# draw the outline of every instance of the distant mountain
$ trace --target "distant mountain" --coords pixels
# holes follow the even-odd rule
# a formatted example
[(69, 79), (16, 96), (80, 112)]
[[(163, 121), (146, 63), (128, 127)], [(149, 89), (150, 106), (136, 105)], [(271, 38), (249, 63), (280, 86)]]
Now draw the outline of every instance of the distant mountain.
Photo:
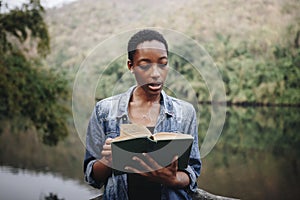
[[(205, 48), (220, 71), (223, 86), (218, 88), (226, 88), (226, 101), (230, 103), (245, 104), (243, 103), (274, 104), (299, 104), (300, 98), (299, 90), (300, 86), (296, 74), (300, 73), (298, 66), (299, 54), (296, 46), (299, 46), (300, 24), (300, 7), (299, 0), (253, 0), (249, 1), (237, 0), (191, 0), (187, 1), (177, 0), (162, 1), (158, 0), (148, 0), (140, 1), (134, 0), (112, 1), (96, 0), (79, 0), (58, 8), (47, 9), (46, 20), (49, 26), (52, 53), (47, 57), (47, 63), (50, 67), (64, 70), (71, 80), (75, 80), (75, 75), (82, 75), (80, 82), (82, 91), (78, 93), (82, 101), (86, 103), (87, 95), (96, 91), (95, 98), (104, 98), (127, 87), (123, 83), (134, 84), (131, 76), (125, 77), (121, 85), (120, 79), (126, 72), (126, 57), (118, 58), (119, 54), (112, 59), (108, 56), (124, 46), (111, 50), (118, 45), (114, 44), (103, 47), (106, 52), (94, 55), (94, 60), (88, 59), (90, 63), (85, 63), (90, 74), (77, 73), (80, 66), (95, 47), (102, 42), (115, 35), (139, 28), (150, 27), (155, 27), (177, 31), (196, 41)], [(176, 74), (167, 77), (170, 84), (166, 86), (175, 93), (181, 92), (186, 99), (195, 99), (202, 102), (211, 101), (211, 96), (224, 97), (215, 89), (208, 92), (207, 81), (214, 83), (210, 78), (203, 80), (203, 74), (199, 74), (191, 64), (185, 62), (186, 56), (199, 57), (196, 51), (186, 52), (185, 58), (170, 58), (170, 66), (176, 68), (179, 74), (186, 81), (178, 81)], [(105, 71), (107, 64), (101, 64), (107, 58), (116, 62)], [(189, 45), (180, 43), (177, 47), (189, 48)], [(89, 102), (94, 102), (95, 97), (91, 94)], [(172, 40), (172, 45), (176, 45), (177, 40)], [(119, 86), (120, 90), (116, 90), (115, 84)], [(120, 43), (114, 39), (114, 43)], [(89, 110), (81, 106), (83, 110)]]
[(235, 0), (229, 0), (225, 1), (221, 0), (191, 0), (187, 1), (177, 0), (164, 1), (156, 0), (146, 0), (142, 1), (132, 0), (124, 0), (120, 1), (116, 0), (107, 1), (101, 0), (78, 0), (58, 8), (47, 9), (46, 20), (48, 24), (51, 37), (51, 45), (52, 51), (47, 60), (49, 65), (53, 67), (66, 68), (72, 71), (76, 70), (87, 53), (99, 43), (114, 34), (137, 28), (146, 27), (158, 27), (172, 29), (181, 32), (203, 44), (208, 43), (214, 43), (216, 40), (216, 33), (231, 36), (231, 42), (237, 42), (245, 40), (258, 41), (268, 44), (278, 41), (289, 23), (298, 16), (299, 7), (299, 1), (295, 0), (286, 1), (282, 0), (253, 0), (249, 1)]

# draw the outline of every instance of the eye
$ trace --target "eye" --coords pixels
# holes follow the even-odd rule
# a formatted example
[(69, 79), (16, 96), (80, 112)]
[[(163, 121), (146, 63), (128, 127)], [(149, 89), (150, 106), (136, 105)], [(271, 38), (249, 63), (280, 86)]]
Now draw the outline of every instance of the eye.
[(139, 67), (140, 69), (144, 70), (148, 70), (151, 66), (151, 64), (149, 63), (142, 63), (144, 64), (140, 64)]
[(165, 68), (168, 64), (168, 62), (164, 63), (158, 63), (158, 66), (161, 68)]

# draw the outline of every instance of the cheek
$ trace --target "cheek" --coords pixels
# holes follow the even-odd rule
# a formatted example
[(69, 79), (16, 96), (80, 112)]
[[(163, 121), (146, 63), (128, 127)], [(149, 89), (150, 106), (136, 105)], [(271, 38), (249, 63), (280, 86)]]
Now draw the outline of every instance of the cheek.
[(168, 74), (168, 69), (164, 70), (163, 70), (161, 74), (164, 79), (166, 79), (166, 78)]
[(145, 84), (146, 80), (145, 74), (135, 73), (135, 78), (138, 84), (141, 85)]

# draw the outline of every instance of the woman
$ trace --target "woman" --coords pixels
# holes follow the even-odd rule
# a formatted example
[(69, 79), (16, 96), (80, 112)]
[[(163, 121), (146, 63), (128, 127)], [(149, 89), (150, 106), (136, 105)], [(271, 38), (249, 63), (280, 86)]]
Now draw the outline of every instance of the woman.
[[(142, 30), (132, 36), (128, 43), (128, 69), (132, 72), (135, 77), (137, 85), (132, 87), (126, 92), (103, 100), (97, 103), (89, 123), (86, 140), (86, 153), (84, 163), (85, 178), (88, 183), (95, 187), (100, 188), (104, 185), (104, 199), (191, 199), (191, 194), (196, 191), (197, 185), (196, 181), (200, 173), (201, 165), (198, 142), (197, 120), (195, 111), (192, 105), (183, 101), (169, 96), (164, 93), (163, 88), (168, 72), (168, 46), (166, 41), (160, 33), (152, 30)], [(178, 132), (186, 134), (191, 134), (194, 138), (188, 167), (180, 172), (177, 168), (177, 158), (175, 157), (170, 165), (161, 168), (149, 155), (145, 154), (144, 160), (136, 157), (132, 158), (146, 171), (141, 171), (130, 166), (125, 169), (134, 172), (116, 176), (111, 170), (111, 138), (119, 136), (121, 123), (135, 123), (144, 125), (154, 134), (158, 132)]]

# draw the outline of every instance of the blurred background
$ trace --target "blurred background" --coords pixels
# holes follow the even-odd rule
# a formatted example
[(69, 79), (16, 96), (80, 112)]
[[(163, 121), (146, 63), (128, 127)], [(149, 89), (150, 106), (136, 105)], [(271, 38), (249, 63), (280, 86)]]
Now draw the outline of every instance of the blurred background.
[[(85, 148), (75, 128), (72, 116), (72, 92), (76, 75), (82, 63), (94, 47), (110, 37), (119, 33), (137, 28), (152, 27), (175, 30), (194, 40), (204, 47), (220, 71), (226, 90), (226, 118), (222, 134), (212, 151), (202, 159), (203, 167), (198, 182), (198, 187), (214, 194), (245, 199), (298, 199), (300, 195), (298, 188), (300, 184), (300, 133), (300, 47), (300, 0), (253, 0), (249, 1), (237, 0), (207, 0), (169, 1), (147, 0), (143, 1), (131, 0), (118, 1), (90, 0), (29, 1), (23, 0), (0, 0), (0, 175), (0, 199), (6, 200), (11, 199), (89, 199), (101, 193), (84, 183), (82, 164)], [(191, 84), (192, 90), (187, 88), (185, 82), (176, 81), (176, 76), (170, 76), (169, 93), (183, 94), (185, 100), (198, 102), (199, 144), (203, 142), (211, 117), (211, 97), (204, 80), (184, 58), (170, 54), (170, 67), (180, 73)], [(102, 77), (96, 88), (95, 99), (102, 99), (111, 95), (114, 85), (127, 72), (126, 63), (126, 54), (111, 62), (108, 68), (100, 63), (90, 63), (98, 69), (95, 74)], [(132, 79), (128, 79), (127, 84), (133, 84)], [(83, 94), (80, 98), (84, 101), (87, 97)], [(177, 44), (186, 48), (188, 44)], [(89, 86), (87, 82), (82, 89)]]

